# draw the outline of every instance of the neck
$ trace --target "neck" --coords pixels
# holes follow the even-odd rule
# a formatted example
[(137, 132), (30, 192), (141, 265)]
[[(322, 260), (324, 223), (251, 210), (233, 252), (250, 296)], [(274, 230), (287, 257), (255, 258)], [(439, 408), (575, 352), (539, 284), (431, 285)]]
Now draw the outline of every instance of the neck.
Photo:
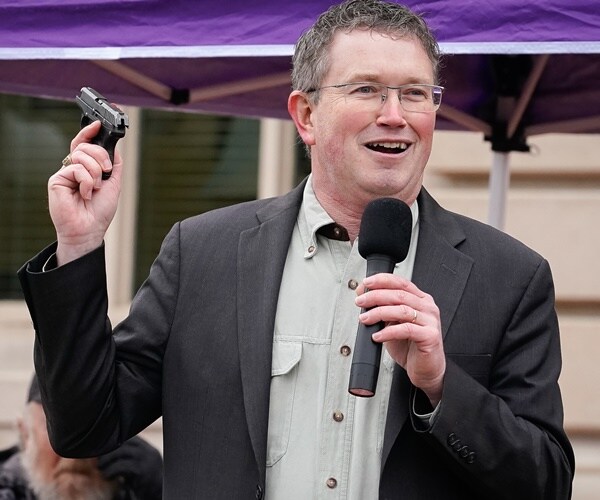
[(338, 224), (344, 227), (347, 231), (351, 242), (354, 242), (359, 232), (362, 215), (365, 205), (349, 205), (346, 199), (342, 200), (330, 196), (326, 193), (321, 193), (315, 192), (316, 197), (321, 205), (331, 218)]

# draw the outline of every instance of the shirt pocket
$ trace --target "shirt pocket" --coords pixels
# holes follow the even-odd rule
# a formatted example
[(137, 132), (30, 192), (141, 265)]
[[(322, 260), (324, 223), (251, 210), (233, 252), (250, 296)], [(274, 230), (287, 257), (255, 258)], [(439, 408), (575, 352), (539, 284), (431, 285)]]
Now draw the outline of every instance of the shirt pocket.
[(288, 447), (298, 371), (298, 367), (302, 354), (302, 342), (274, 341), (273, 345), (271, 379), (267, 450), (267, 467), (271, 467), (285, 455)]

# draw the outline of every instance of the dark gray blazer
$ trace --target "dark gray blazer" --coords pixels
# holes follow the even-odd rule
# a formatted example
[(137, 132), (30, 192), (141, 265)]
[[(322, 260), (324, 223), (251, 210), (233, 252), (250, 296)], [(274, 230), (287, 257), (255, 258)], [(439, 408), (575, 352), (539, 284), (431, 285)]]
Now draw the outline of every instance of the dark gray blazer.
[[(67, 457), (102, 454), (135, 434), (162, 415), (164, 434), (164, 498), (234, 499), (261, 498), (264, 491), (272, 343), (277, 298), (288, 246), (302, 197), (303, 184), (286, 196), (223, 208), (176, 224), (167, 236), (149, 276), (134, 299), (129, 317), (113, 330), (106, 317), (107, 305), (103, 248), (48, 273), (39, 272), (55, 246), (49, 247), (18, 271), (36, 331), (35, 358), (54, 447)], [(413, 280), (417, 286), (433, 296), (440, 309), (448, 363), (443, 398), (436, 422), (429, 428), (421, 428), (408, 409), (412, 387), (402, 368), (395, 370), (384, 442), (380, 499), (550, 499), (569, 498), (574, 467), (573, 453), (562, 427), (563, 410), (557, 380), (562, 367), (551, 270), (543, 258), (505, 234), (473, 220), (443, 210), (423, 189), (419, 197), (420, 231)]]

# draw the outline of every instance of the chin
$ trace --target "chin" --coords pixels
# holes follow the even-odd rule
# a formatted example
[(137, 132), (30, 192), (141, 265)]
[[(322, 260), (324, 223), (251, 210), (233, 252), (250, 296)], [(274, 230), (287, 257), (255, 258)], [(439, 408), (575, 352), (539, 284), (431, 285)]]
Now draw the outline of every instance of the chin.
[(364, 190), (369, 194), (371, 198), (384, 197), (398, 197), (407, 187), (396, 179), (392, 179), (388, 178), (374, 179), (370, 179), (370, 182), (364, 183)]

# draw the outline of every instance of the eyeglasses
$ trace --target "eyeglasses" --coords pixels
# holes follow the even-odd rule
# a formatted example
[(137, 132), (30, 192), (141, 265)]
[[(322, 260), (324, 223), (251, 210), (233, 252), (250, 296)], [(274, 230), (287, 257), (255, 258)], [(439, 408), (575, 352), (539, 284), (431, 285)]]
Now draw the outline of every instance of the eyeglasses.
[(390, 86), (374, 82), (354, 82), (341, 84), (325, 86), (314, 89), (308, 90), (307, 93), (316, 92), (325, 89), (337, 89), (349, 100), (365, 106), (371, 106), (375, 109), (379, 109), (380, 105), (385, 102), (390, 90), (397, 90), (399, 99), (402, 107), (405, 111), (412, 112), (427, 113), (434, 112), (439, 109), (441, 103), (444, 87), (426, 84), (407, 84), (399, 86)]

